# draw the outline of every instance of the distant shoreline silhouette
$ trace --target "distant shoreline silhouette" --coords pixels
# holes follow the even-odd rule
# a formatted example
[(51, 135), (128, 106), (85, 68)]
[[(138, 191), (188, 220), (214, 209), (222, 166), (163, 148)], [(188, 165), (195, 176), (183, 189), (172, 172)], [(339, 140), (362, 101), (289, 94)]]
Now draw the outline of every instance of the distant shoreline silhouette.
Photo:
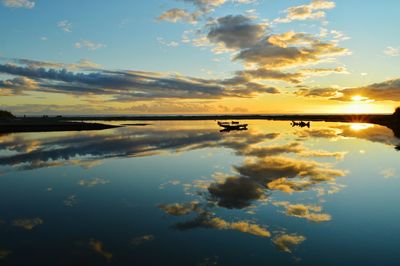
[(9, 117), (5, 118), (0, 115), (0, 128), (1, 132), (29, 132), (52, 131), (73, 130), (92, 130), (112, 128), (117, 126), (97, 123), (87, 123), (81, 121), (188, 121), (215, 120), (219, 121), (246, 120), (260, 120), (293, 121), (347, 122), (360, 123), (370, 123), (385, 126), (391, 129), (396, 137), (400, 139), (400, 107), (392, 114), (348, 114), (332, 115), (328, 114), (324, 115), (242, 115), (163, 115), (137, 116), (128, 116), (124, 115), (118, 116), (75, 116), (67, 117), (58, 115), (53, 117), (48, 116), (38, 117)]

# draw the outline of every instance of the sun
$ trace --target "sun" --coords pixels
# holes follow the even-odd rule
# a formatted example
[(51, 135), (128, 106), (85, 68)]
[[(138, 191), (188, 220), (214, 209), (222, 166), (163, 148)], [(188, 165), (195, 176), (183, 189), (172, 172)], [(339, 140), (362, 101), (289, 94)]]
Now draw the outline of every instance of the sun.
[(359, 95), (352, 96), (352, 101), (359, 102), (365, 99), (366, 98)]

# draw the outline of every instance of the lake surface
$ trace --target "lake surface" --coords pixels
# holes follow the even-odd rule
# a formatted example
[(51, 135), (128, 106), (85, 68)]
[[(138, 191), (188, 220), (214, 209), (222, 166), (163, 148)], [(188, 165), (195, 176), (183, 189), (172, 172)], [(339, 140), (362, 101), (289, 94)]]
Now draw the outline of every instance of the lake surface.
[(102, 131), (10, 134), (0, 136), (0, 265), (400, 265), (400, 153), (395, 148), (400, 142), (388, 128), (367, 124), (331, 123), (313, 123), (310, 128), (292, 128), (288, 121), (249, 121), (249, 131), (220, 132), (214, 121), (179, 121), (175, 122), (153, 122), (145, 127), (131, 126)]

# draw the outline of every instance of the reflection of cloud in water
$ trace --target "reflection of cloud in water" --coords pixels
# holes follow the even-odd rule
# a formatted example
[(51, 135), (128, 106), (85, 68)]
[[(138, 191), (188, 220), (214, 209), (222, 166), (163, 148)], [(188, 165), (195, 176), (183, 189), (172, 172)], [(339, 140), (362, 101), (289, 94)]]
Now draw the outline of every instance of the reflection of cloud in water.
[(194, 211), (200, 210), (199, 202), (195, 201), (193, 201), (189, 203), (180, 204), (182, 203), (166, 204), (162, 204), (158, 206), (161, 209), (165, 212), (170, 215), (177, 216), (181, 216), (186, 215)]
[(109, 182), (111, 181), (101, 178), (93, 178), (89, 179), (82, 179), (77, 183), (81, 186), (89, 187), (93, 187), (99, 185), (103, 185), (111, 183)]
[(248, 221), (243, 221), (229, 222), (215, 216), (212, 212), (205, 210), (199, 206), (198, 202), (191, 202), (184, 204), (180, 204), (160, 205), (159, 207), (168, 214), (176, 216), (181, 216), (186, 215), (192, 212), (196, 212), (197, 216), (193, 219), (188, 221), (175, 223), (173, 227), (176, 229), (184, 231), (185, 230), (200, 228), (205, 228), (227, 230), (234, 230), (246, 233), (263, 237), (270, 237), (270, 232), (266, 229), (256, 224), (252, 223)]
[(132, 239), (131, 244), (135, 246), (138, 246), (146, 242), (149, 242), (154, 240), (156, 238), (152, 235), (142, 235), (144, 236), (134, 237), (136, 238)]
[(64, 205), (68, 207), (73, 207), (78, 203), (78, 199), (77, 199), (76, 195), (71, 195), (67, 197), (64, 201)]
[(44, 223), (42, 219), (40, 218), (34, 218), (30, 219), (17, 219), (12, 222), (12, 225), (18, 227), (22, 228), (26, 230), (31, 230), (40, 225)]
[(89, 243), (91, 249), (95, 252), (101, 255), (102, 256), (109, 262), (112, 260), (113, 254), (104, 250), (104, 248), (103, 243), (95, 239), (91, 239)]
[(281, 206), (285, 207), (286, 211), (286, 215), (294, 217), (306, 219), (306, 220), (314, 222), (323, 222), (330, 221), (332, 217), (328, 214), (322, 213), (319, 213), (322, 211), (322, 207), (318, 206), (299, 204), (291, 204), (287, 202), (277, 202), (273, 204), (277, 206)]
[(359, 124), (350, 123), (346, 124), (341, 124), (333, 126), (329, 126), (329, 128), (322, 128), (310, 129), (299, 131), (295, 133), (298, 137), (303, 138), (322, 138), (337, 139), (342, 137), (347, 138), (355, 138), (367, 140), (372, 142), (376, 142), (391, 145), (396, 145), (399, 143), (399, 139), (395, 137), (395, 136), (392, 130), (386, 127), (377, 125), (369, 124)]
[[(244, 149), (249, 145), (276, 138), (279, 135), (275, 133), (267, 134), (252, 134), (247, 132), (243, 132), (227, 135), (222, 134), (213, 130), (196, 129), (184, 130), (174, 130), (136, 129), (134, 131), (123, 128), (108, 134), (94, 134), (88, 133), (74, 134), (70, 134), (59, 137), (52, 137), (35, 140), (24, 138), (14, 138), (7, 141), (0, 148), (7, 149), (14, 149), (20, 151), (16, 154), (0, 157), (0, 165), (4, 165), (17, 166), (24, 170), (45, 167), (65, 165), (68, 160), (68, 164), (90, 165), (90, 162), (106, 158), (144, 156), (157, 154), (164, 151), (173, 151), (178, 152), (196, 149), (214, 147), (223, 147), (238, 150)], [(25, 146), (17, 148), (20, 143), (24, 143)]]
[[(345, 176), (346, 172), (342, 170), (333, 169), (331, 165), (314, 161), (300, 160), (283, 157), (268, 157), (261, 159), (247, 159), (243, 165), (234, 167), (238, 173), (238, 176), (229, 177), (222, 181), (213, 183), (209, 186), (208, 190), (211, 195), (217, 202), (219, 206), (230, 208), (244, 208), (250, 205), (252, 201), (257, 200), (265, 199), (268, 189), (275, 190), (279, 190), (290, 193), (307, 189), (314, 185), (324, 182), (334, 182), (335, 178)], [(292, 179), (297, 177), (302, 179), (298, 180), (288, 181), (289, 178)]]
[(266, 197), (265, 195), (265, 191), (262, 185), (257, 182), (254, 182), (254, 180), (244, 177), (229, 177), (222, 183), (214, 183), (209, 186), (208, 190), (211, 195), (218, 201), (218, 205), (227, 208), (244, 208), (250, 205), (252, 201), (261, 199)]
[(393, 168), (387, 168), (389, 169), (385, 169), (380, 172), (380, 173), (385, 179), (389, 179), (395, 177), (396, 175), (396, 170)]
[(3, 249), (0, 249), (0, 260), (3, 260), (11, 254), (11, 251)]
[(273, 242), (278, 249), (285, 252), (291, 253), (292, 251), (291, 249), (295, 246), (296, 246), (302, 243), (306, 238), (303, 236), (292, 234), (291, 235), (287, 234), (283, 234), (273, 239)]
[(211, 257), (207, 257), (202, 259), (197, 265), (200, 266), (213, 266), (218, 265), (218, 261), (219, 257), (217, 256), (213, 256)]

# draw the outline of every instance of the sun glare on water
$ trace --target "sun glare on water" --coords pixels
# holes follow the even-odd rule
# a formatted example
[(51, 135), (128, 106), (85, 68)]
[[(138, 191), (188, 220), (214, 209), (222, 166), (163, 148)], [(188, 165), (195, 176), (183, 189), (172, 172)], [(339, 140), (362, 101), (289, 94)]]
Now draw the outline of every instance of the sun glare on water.
[(373, 125), (372, 124), (360, 123), (354, 123), (350, 125), (351, 130), (355, 131), (359, 131), (367, 129), (373, 127)]

